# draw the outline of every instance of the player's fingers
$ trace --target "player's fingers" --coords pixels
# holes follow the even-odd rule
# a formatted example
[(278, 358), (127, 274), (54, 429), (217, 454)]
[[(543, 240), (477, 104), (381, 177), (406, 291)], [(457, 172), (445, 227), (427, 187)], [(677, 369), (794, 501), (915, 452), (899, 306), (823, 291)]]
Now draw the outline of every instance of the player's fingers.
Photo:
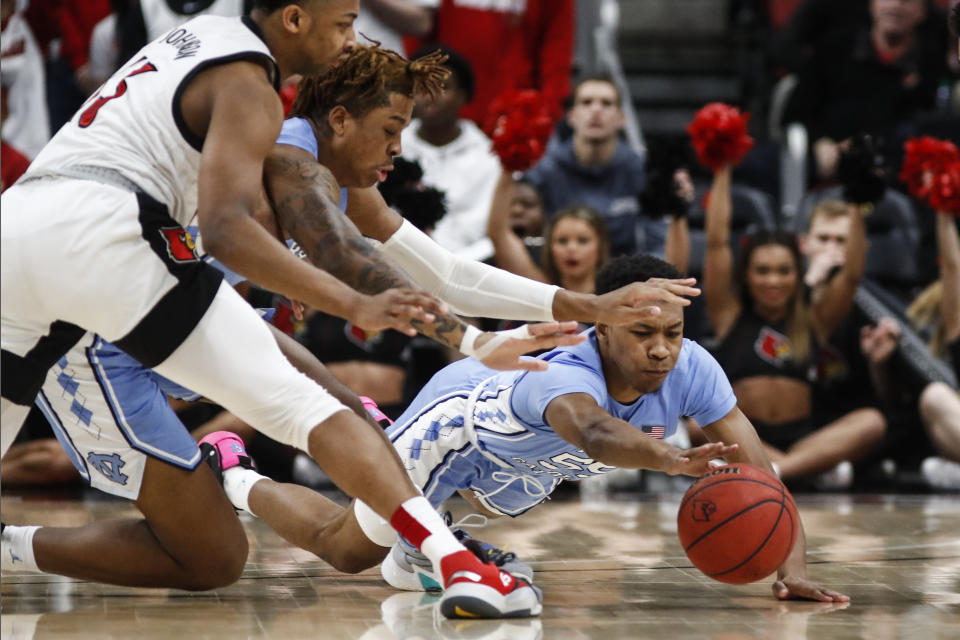
[(783, 581), (777, 580), (772, 586), (772, 590), (775, 597), (780, 600), (784, 600), (789, 598), (790, 594), (790, 590)]
[(548, 368), (548, 363), (541, 360), (531, 359), (524, 359), (522, 358), (517, 360), (517, 361), (511, 369), (527, 371), (546, 371)]
[(565, 333), (577, 330), (579, 324), (575, 321), (570, 321), (566, 322), (545, 322), (526, 325), (529, 333), (534, 336), (538, 336), (559, 333)]
[(443, 313), (443, 303), (433, 296), (425, 292), (408, 289), (399, 289), (394, 291), (396, 303), (419, 307), (431, 312), (438, 313)]

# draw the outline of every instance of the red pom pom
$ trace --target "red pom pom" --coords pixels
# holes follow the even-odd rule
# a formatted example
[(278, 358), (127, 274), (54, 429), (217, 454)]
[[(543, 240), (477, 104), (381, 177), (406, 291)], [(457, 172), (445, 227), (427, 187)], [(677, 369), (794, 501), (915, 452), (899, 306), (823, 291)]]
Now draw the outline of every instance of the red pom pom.
[(960, 158), (943, 167), (941, 171), (935, 174), (931, 182), (928, 193), (928, 201), (932, 208), (936, 211), (960, 216)]
[(530, 168), (542, 156), (554, 125), (560, 114), (556, 103), (535, 90), (508, 90), (497, 97), (491, 104), (485, 130), (492, 141), (492, 148), (499, 157), (505, 169), (509, 171), (522, 171)]
[(909, 193), (915, 198), (928, 201), (936, 177), (944, 172), (952, 164), (960, 161), (960, 153), (957, 148), (952, 142), (938, 139), (928, 136), (917, 138), (911, 138), (904, 144), (905, 156), (901, 167), (900, 178), (906, 185)]
[(700, 163), (715, 171), (725, 165), (737, 165), (753, 146), (754, 142), (747, 132), (748, 113), (741, 114), (737, 108), (723, 103), (715, 102), (706, 105), (698, 111), (693, 120), (686, 128)]

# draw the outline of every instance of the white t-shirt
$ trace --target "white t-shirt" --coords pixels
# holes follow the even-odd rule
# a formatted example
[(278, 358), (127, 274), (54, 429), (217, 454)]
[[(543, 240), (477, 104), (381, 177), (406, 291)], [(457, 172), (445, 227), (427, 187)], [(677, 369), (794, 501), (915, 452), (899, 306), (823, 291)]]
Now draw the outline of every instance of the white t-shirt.
[(493, 192), (501, 172), (500, 161), (492, 151), (490, 139), (472, 121), (460, 119), (461, 135), (449, 144), (437, 147), (419, 138), (420, 121), (415, 119), (402, 135), (402, 157), (418, 161), (423, 169), (423, 182), (445, 192), (448, 212), (439, 222), (431, 237), (441, 245), (467, 259), (483, 260), (491, 256), (493, 251), (486, 229)]

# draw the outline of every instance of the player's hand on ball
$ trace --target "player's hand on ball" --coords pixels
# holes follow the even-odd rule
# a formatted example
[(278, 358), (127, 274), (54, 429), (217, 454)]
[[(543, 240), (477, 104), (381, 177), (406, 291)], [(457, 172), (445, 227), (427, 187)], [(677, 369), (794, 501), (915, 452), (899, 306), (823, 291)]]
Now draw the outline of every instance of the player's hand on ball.
[(779, 600), (798, 599), (814, 600), (824, 602), (850, 602), (850, 597), (799, 576), (787, 575), (776, 581), (772, 586), (774, 596)]
[(363, 296), (362, 302), (358, 304), (352, 317), (348, 318), (355, 325), (363, 329), (373, 331), (377, 330), (394, 329), (410, 336), (417, 335), (416, 323), (428, 323), (435, 320), (435, 313), (443, 312), (443, 306), (436, 298), (424, 292), (406, 288), (393, 288), (372, 296)]
[(670, 475), (684, 474), (694, 476), (700, 476), (712, 469), (710, 463), (713, 459), (724, 456), (737, 450), (738, 444), (726, 445), (721, 442), (703, 444), (686, 450), (674, 448), (661, 470)]
[(548, 364), (540, 360), (520, 358), (525, 354), (561, 346), (576, 345), (586, 340), (586, 336), (575, 333), (579, 324), (573, 320), (568, 322), (548, 322), (526, 325), (513, 329), (496, 332), (485, 332), (478, 336), (473, 346), (474, 356), (490, 368), (500, 370), (519, 370), (540, 371), (548, 369)]
[(597, 297), (596, 321), (604, 324), (619, 325), (634, 323), (661, 314), (659, 304), (674, 304), (685, 306), (690, 304), (688, 297), (700, 296), (701, 290), (695, 287), (696, 278), (672, 279), (652, 278), (644, 282), (636, 282)]

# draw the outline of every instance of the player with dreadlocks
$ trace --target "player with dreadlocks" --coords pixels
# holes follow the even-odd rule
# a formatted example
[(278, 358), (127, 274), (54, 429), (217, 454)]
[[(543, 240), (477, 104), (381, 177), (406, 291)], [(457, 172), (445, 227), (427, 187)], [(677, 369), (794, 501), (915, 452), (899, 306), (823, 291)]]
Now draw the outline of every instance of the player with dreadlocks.
[[(199, 590), (230, 582), (240, 574), (233, 554), (226, 569), (216, 565), (221, 557), (196, 534), (194, 523), (179, 513), (195, 502), (209, 507), (204, 528), (222, 532), (212, 537), (224, 546), (239, 544), (244, 558), (247, 548), (235, 516), (215, 504), (224, 494), (188, 489), (212, 479), (196, 445), (168, 406), (165, 395), (192, 396), (191, 392), (158, 376), (97, 335), (89, 333), (52, 368), (37, 399), (81, 474), (97, 488), (136, 500), (146, 519), (107, 521), (72, 529), (6, 526), (3, 530), (4, 570), (39, 570), (134, 586), (168, 586)], [(431, 557), (448, 588), (445, 607), (470, 616), (536, 615), (540, 609), (539, 595), (527, 582), (513, 578), (464, 548), (407, 477), (399, 460), (380, 430), (355, 415), (364, 411), (356, 398), (329, 380), (329, 375), (315, 359), (277, 335), (287, 358), (316, 381), (323, 381), (334, 397), (325, 396), (329, 418), (286, 441), (308, 452), (346, 492), (366, 498), (374, 508), (363, 506), (373, 519), (376, 512), (390, 519), (401, 533)], [(336, 95), (355, 112), (340, 104), (333, 105), (325, 122), (316, 121), (318, 145), (344, 185), (372, 185), (400, 148), (395, 134), (409, 119), (413, 91), (439, 86), (440, 72), (432, 62), (409, 64), (397, 55), (360, 47), (324, 78), (307, 80), (332, 89), (344, 81), (345, 91)], [(550, 345), (579, 343), (580, 337), (566, 334), (562, 323), (544, 323), (521, 335), (480, 335), (468, 344), (482, 351), (476, 355), (505, 367), (544, 368), (518, 359), (521, 353)], [(244, 461), (242, 442), (220, 438), (204, 446), (204, 455), (213, 462), (229, 497), (234, 500), (260, 478)], [(160, 472), (182, 476), (178, 492), (167, 491), (162, 500), (144, 498), (164, 494), (164, 487), (157, 485)], [(424, 316), (423, 330), (442, 336), (453, 319)], [(166, 566), (178, 558), (202, 558), (211, 557), (177, 576)], [(272, 199), (286, 198), (282, 184), (270, 180), (267, 166), (267, 181)], [(77, 398), (84, 398), (80, 420), (76, 420)], [(239, 537), (239, 542), (221, 539), (224, 531)], [(312, 246), (311, 251), (322, 248), (333, 256), (335, 248)], [(364, 96), (366, 103), (351, 102), (350, 97)], [(289, 394), (306, 385), (295, 387), (276, 391)]]

